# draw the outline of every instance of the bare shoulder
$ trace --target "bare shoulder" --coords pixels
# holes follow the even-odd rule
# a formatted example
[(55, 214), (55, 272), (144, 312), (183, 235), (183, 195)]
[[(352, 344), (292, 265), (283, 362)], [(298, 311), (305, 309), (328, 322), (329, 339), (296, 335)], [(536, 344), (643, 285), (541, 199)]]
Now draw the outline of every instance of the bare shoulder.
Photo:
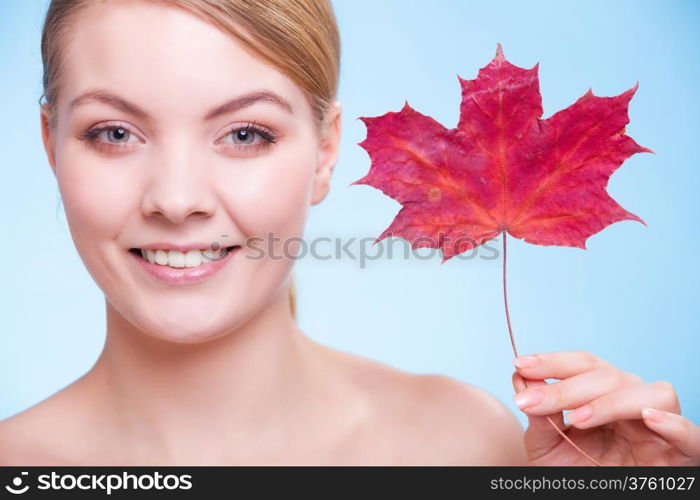
[(18, 413), (0, 421), (0, 465), (62, 465), (67, 454), (61, 453), (61, 450), (74, 449), (84, 438), (81, 434), (80, 428), (82, 424), (79, 418), (71, 394), (73, 389), (69, 386)]
[(32, 458), (32, 454), (27, 451), (30, 449), (36, 450), (35, 442), (37, 441), (35, 437), (37, 431), (40, 427), (42, 419), (38, 418), (39, 414), (43, 412), (43, 406), (38, 405), (0, 421), (0, 466), (36, 465)]
[(401, 370), (384, 363), (336, 350), (333, 354), (344, 363), (352, 382), (367, 398), (367, 416), (353, 436), (353, 441), (371, 448), (374, 455), (368, 461), (378, 463), (429, 465), (524, 465), (526, 461), (522, 428), (516, 416), (497, 398), (483, 389), (448, 376), (436, 374), (415, 374)]
[(445, 455), (450, 463), (466, 465), (526, 465), (526, 457), (523, 438), (523, 430), (516, 416), (497, 398), (486, 390), (445, 375), (429, 374), (414, 376), (411, 382), (413, 398), (408, 403), (412, 405), (419, 405), (423, 407), (417, 424), (426, 432), (433, 432), (437, 441), (443, 443), (446, 448)]

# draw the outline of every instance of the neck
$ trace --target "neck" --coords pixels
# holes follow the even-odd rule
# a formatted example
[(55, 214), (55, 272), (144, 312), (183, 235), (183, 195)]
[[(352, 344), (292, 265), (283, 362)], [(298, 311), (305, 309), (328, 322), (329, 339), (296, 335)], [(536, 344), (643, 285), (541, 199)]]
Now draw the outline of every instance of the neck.
[[(308, 401), (312, 386), (318, 380), (311, 372), (311, 341), (297, 328), (291, 313), (285, 288), (273, 301), (255, 317), (236, 330), (208, 342), (189, 344), (168, 342), (138, 330), (107, 302), (107, 338), (103, 351), (87, 378), (103, 394), (97, 399), (104, 402), (107, 417), (131, 447), (130, 453), (153, 457), (153, 449), (163, 462), (193, 462), (193, 455), (214, 461), (223, 460), (233, 442), (239, 451), (250, 443), (251, 453), (257, 439), (266, 433), (271, 436), (280, 426), (289, 427), (296, 422), (293, 416), (303, 414), (302, 408)], [(211, 443), (213, 447), (203, 447), (201, 443)]]

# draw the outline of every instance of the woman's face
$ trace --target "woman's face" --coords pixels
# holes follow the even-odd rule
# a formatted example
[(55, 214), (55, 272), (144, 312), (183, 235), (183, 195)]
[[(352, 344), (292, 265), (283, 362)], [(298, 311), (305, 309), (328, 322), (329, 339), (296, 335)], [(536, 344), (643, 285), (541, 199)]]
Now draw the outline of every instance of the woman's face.
[[(249, 55), (235, 39), (183, 9), (154, 2), (111, 2), (86, 8), (64, 47), (64, 75), (58, 95), (56, 129), (48, 132), (45, 113), (42, 109), (44, 144), (59, 185), (72, 238), (85, 265), (112, 305), (127, 320), (149, 334), (177, 342), (198, 342), (215, 338), (243, 324), (285, 290), (296, 247), (289, 239), (302, 237), (308, 207), (324, 198), (339, 141), (339, 118), (333, 119), (323, 141), (315, 128), (311, 106), (300, 88), (275, 68)], [(169, 283), (151, 273), (159, 270), (199, 277), (203, 269), (226, 262), (212, 276), (194, 283)], [(184, 258), (167, 250), (168, 244), (209, 250), (240, 245), (221, 262), (215, 253), (192, 252)], [(153, 256), (168, 265), (144, 261), (137, 249), (154, 248)], [(225, 110), (219, 107), (234, 100)]]

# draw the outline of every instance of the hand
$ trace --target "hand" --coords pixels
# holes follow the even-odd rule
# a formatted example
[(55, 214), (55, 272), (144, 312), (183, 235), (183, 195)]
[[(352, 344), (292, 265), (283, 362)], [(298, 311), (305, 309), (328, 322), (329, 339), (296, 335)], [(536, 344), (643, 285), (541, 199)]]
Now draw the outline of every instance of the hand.
[[(700, 428), (680, 414), (680, 406), (675, 389), (670, 383), (662, 381), (647, 384), (638, 376), (622, 371), (599, 357), (585, 351), (544, 353), (516, 358), (516, 370), (513, 374), (516, 404), (528, 415), (529, 425), (524, 436), (529, 465), (595, 465), (559, 434), (549, 422), (547, 416), (579, 447), (603, 465), (638, 466), (672, 465), (677, 466), (700, 465)], [(575, 410), (567, 415), (570, 424), (564, 424), (562, 410)], [(551, 378), (558, 381), (550, 384), (544, 381)]]

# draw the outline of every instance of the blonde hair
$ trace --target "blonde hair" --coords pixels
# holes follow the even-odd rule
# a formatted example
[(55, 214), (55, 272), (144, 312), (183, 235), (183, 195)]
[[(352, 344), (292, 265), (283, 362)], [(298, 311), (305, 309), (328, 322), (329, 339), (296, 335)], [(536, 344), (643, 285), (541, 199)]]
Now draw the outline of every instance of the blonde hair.
[[(182, 7), (201, 17), (237, 39), (254, 55), (275, 67), (297, 84), (305, 93), (313, 111), (317, 131), (321, 131), (330, 107), (336, 99), (340, 67), (340, 40), (336, 21), (330, 0), (167, 0), (167, 4)], [(71, 28), (77, 20), (80, 12), (97, 0), (50, 0), (42, 30), (41, 51), (43, 66), (43, 92), (39, 104), (49, 110), (49, 127), (54, 130), (56, 122), (56, 105), (63, 70), (62, 59), (63, 49)], [(296, 289), (293, 276), (290, 277), (289, 300), (292, 315), (296, 320)]]

